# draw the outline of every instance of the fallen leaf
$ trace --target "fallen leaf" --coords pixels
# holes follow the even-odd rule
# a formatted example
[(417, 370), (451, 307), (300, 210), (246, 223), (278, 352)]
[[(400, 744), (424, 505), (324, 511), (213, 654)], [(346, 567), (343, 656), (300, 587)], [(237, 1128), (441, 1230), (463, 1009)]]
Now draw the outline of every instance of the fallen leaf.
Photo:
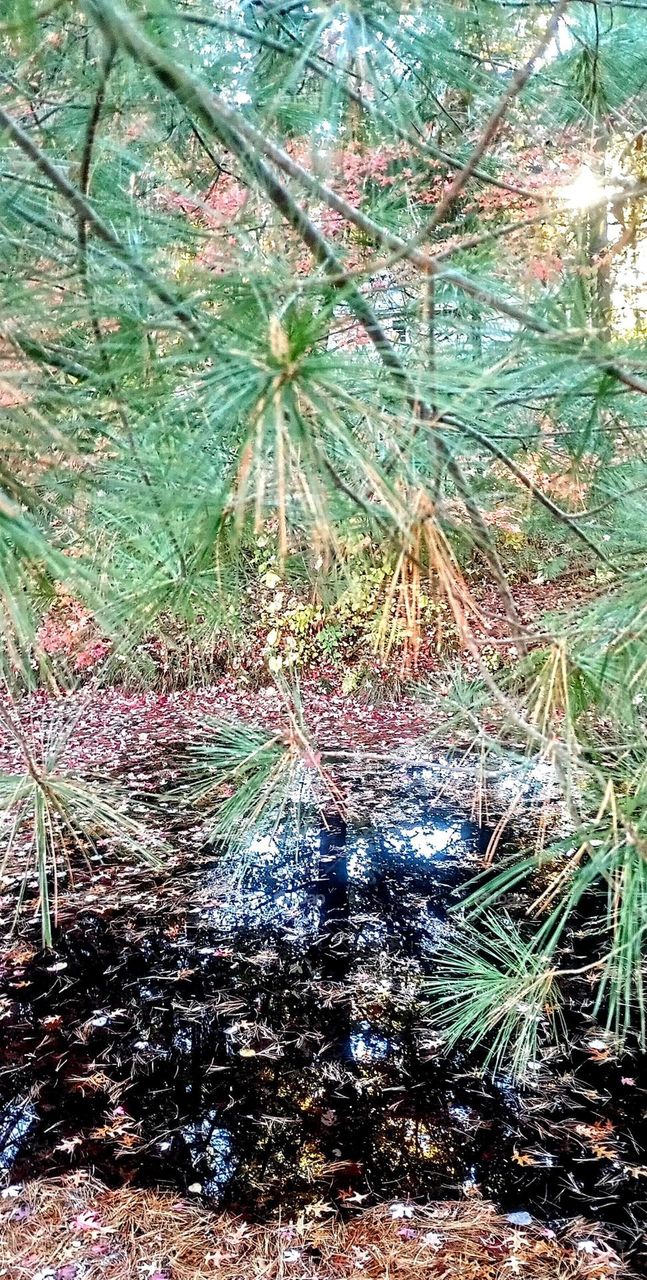
[(78, 1135), (72, 1137), (62, 1139), (61, 1142), (56, 1145), (55, 1150), (59, 1150), (69, 1154), (73, 1153), (75, 1149), (83, 1143), (83, 1138)]
[(538, 1162), (529, 1152), (521, 1152), (514, 1148), (512, 1158), (513, 1162), (514, 1162), (521, 1166), (535, 1166)]
[(414, 1215), (414, 1210), (413, 1206), (398, 1202), (391, 1205), (391, 1216), (393, 1219), (406, 1218), (412, 1218)]

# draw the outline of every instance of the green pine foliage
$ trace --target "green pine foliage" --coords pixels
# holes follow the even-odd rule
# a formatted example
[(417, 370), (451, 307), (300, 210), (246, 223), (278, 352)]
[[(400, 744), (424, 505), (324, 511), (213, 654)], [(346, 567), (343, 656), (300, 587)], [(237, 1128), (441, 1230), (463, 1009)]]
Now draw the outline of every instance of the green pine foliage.
[(103, 779), (85, 778), (62, 764), (61, 758), (74, 731), (75, 723), (55, 722), (35, 752), (26, 740), (15, 717), (2, 710), (1, 724), (18, 752), (14, 771), (0, 774), (0, 812), (6, 837), (0, 873), (3, 877), (18, 859), (24, 869), (17, 894), (17, 913), (21, 906), (31, 871), (35, 871), (38, 884), (38, 901), (43, 947), (51, 947), (58, 914), (59, 884), (74, 885), (74, 864), (80, 860), (90, 867), (89, 858), (98, 854), (99, 846), (159, 868), (162, 846), (129, 811), (129, 795), (120, 784)]

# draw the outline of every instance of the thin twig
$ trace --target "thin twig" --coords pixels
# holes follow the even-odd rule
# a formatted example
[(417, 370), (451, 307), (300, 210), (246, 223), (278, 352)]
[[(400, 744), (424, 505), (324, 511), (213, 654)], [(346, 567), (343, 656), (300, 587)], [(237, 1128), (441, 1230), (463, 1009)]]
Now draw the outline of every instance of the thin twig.
[(99, 239), (109, 247), (116, 257), (127, 265), (146, 285), (150, 290), (185, 326), (197, 341), (202, 341), (205, 336), (204, 330), (186, 304), (178, 299), (119, 239), (92, 207), (78, 189), (35, 143), (29, 135), (15, 119), (0, 106), (0, 126), (5, 129), (13, 141), (33, 162), (59, 192), (71, 205), (78, 218), (89, 224)]

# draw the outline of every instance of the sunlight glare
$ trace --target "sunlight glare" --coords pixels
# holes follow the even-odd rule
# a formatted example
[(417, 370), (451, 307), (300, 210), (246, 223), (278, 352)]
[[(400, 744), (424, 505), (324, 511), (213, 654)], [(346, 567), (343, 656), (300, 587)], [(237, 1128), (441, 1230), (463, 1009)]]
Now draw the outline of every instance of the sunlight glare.
[(584, 211), (601, 202), (605, 197), (606, 189), (598, 176), (585, 164), (580, 169), (570, 183), (560, 191), (560, 195), (565, 204), (574, 211)]

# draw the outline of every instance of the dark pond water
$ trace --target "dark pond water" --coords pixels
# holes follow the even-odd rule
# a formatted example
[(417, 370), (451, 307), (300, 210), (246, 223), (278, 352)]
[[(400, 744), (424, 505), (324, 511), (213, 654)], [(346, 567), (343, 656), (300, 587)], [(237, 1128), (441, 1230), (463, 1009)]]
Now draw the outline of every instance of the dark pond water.
[(437, 802), (425, 768), (402, 768), (389, 776), (364, 774), (354, 821), (293, 814), (279, 831), (259, 837), (243, 858), (248, 870), (234, 875), (213, 857), (201, 857), (166, 907), (153, 913), (138, 894), (118, 912), (85, 911), (49, 955), (13, 959), (4, 972), (0, 1010), (0, 1165), (13, 1180), (90, 1165), (105, 1181), (171, 1185), (257, 1216), (316, 1202), (348, 1208), (380, 1198), (490, 1196), (506, 1209), (552, 1219), (579, 1213), (617, 1223), (633, 1238), (646, 1219), (647, 1071), (637, 1056), (613, 1061), (586, 1013), (587, 995), (577, 994), (573, 1053), (543, 1063), (533, 1087), (519, 1093), (507, 1079), (482, 1077), (467, 1053), (445, 1056), (426, 1015), (424, 983), (452, 926), (446, 914), (465, 880), (477, 870), (490, 833), (454, 804)]

